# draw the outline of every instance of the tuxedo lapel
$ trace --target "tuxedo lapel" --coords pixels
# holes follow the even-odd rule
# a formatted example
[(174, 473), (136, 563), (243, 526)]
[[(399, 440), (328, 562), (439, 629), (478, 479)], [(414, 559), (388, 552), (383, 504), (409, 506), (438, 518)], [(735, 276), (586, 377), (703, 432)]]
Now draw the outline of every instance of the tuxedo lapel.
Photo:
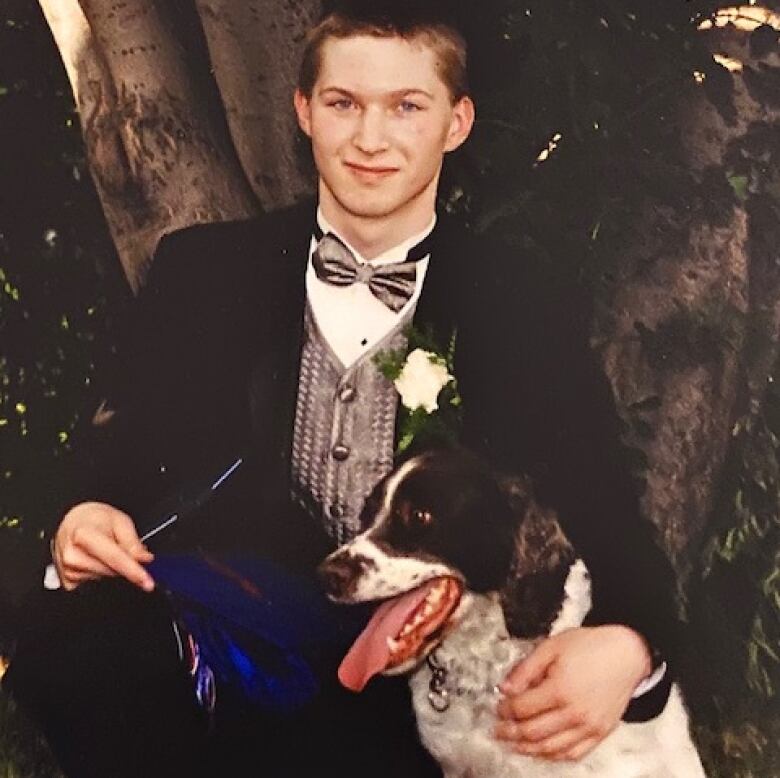
[(430, 330), (440, 351), (445, 351), (457, 326), (462, 274), (463, 257), (454, 240), (452, 226), (444, 216), (437, 225), (432, 238), (430, 260), (423, 287), (414, 317), (414, 325), (417, 330), (422, 331)]
[(262, 346), (257, 351), (250, 378), (249, 390), (253, 435), (257, 449), (276, 461), (285, 477), (289, 474), (289, 464), (303, 333), (303, 313), (306, 299), (305, 276), (315, 213), (313, 204), (308, 202), (269, 218), (273, 220), (273, 229), (264, 231), (258, 237), (257, 251), (260, 258), (256, 283), (260, 291), (258, 303)]
[[(463, 323), (460, 314), (462, 308), (465, 256), (461, 234), (446, 217), (440, 217), (431, 239), (431, 249), (430, 258), (423, 286), (413, 319), (413, 325), (418, 332), (431, 335), (440, 354), (445, 354), (454, 335), (456, 340), (456, 355), (458, 350), (458, 327)], [(396, 415), (395, 438), (396, 449), (399, 440), (401, 413)]]

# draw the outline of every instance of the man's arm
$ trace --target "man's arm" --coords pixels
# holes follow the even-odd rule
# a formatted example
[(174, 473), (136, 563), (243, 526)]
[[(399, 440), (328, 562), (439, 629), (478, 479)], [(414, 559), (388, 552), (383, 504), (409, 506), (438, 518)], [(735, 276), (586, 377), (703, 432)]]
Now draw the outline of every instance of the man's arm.
[(533, 257), (517, 255), (484, 267), (487, 278), (475, 292), (469, 306), (482, 312), (475, 327), (459, 331), (456, 370), (464, 401), (464, 441), (484, 453), (499, 470), (529, 474), (537, 500), (555, 510), (564, 530), (591, 573), (593, 607), (587, 621), (588, 625), (625, 624), (642, 635), (653, 652), (674, 664), (678, 652), (679, 629), (674, 602), (674, 575), (669, 561), (657, 543), (655, 527), (641, 515), (638, 484), (631, 469), (638, 456), (621, 442), (622, 428), (610, 384), (589, 345), (590, 309), (581, 291), (571, 283), (557, 279)]
[(88, 409), (74, 438), (74, 451), (63, 474), (65, 496), (58, 526), (52, 535), (51, 554), (60, 584), (70, 590), (89, 580), (119, 576), (148, 591), (154, 588), (153, 580), (142, 566), (154, 558), (141, 542), (133, 518), (160, 497), (170, 485), (155, 439), (155, 428), (177, 412), (174, 391), (176, 371), (181, 369), (174, 343), (181, 335), (172, 293), (180, 269), (169, 239), (161, 240), (147, 282), (118, 333), (117, 356), (104, 365), (97, 382), (100, 392), (97, 410)]
[(85, 582), (105, 577), (120, 576), (146, 591), (154, 590), (154, 581), (142, 565), (152, 561), (153, 556), (140, 540), (133, 521), (128, 515), (106, 503), (86, 502), (75, 506), (66, 513), (57, 530), (52, 543), (52, 558), (60, 583), (64, 589), (71, 590)]
[(618, 725), (640, 681), (651, 673), (650, 654), (642, 637), (633, 630), (622, 625), (604, 625), (566, 631), (544, 641), (529, 657), (514, 668), (501, 687), (504, 696), (498, 707), (499, 722), (495, 736), (511, 743), (514, 749), (520, 753), (556, 760), (576, 760), (588, 753)]
[[(511, 674), (504, 687), (506, 699), (499, 708), (499, 736), (515, 741), (520, 750), (559, 759), (580, 757), (592, 748), (620, 721), (638, 684), (651, 672), (654, 654), (673, 661), (677, 651), (678, 629), (673, 607), (671, 566), (654, 540), (652, 527), (640, 514), (638, 491), (630, 470), (631, 455), (620, 440), (620, 423), (609, 384), (588, 343), (588, 310), (574, 287), (554, 280), (531, 259), (519, 272), (498, 265), (491, 290), (494, 315), (485, 331), (478, 334), (484, 365), (471, 373), (500, 377), (486, 396), (478, 388), (464, 385), (464, 406), (468, 414), (466, 391), (472, 389), (487, 420), (482, 426), (484, 447), (499, 467), (531, 474), (538, 500), (556, 509), (563, 526), (591, 572), (594, 605), (586, 626), (549, 639)], [(516, 350), (510, 336), (517, 337)]]
[(576, 760), (588, 753), (617, 726), (640, 680), (651, 672), (650, 656), (642, 637), (623, 625), (606, 625), (597, 627), (570, 630), (547, 640), (525, 661), (516, 666), (501, 687), (505, 695), (499, 706), (500, 723), (496, 730), (499, 738), (511, 741), (518, 752), (558, 760)]
[[(119, 344), (117, 366), (110, 374), (95, 423), (83, 423), (67, 480), (69, 495), (58, 515), (67, 518), (56, 535), (55, 556), (62, 567), (66, 546), (78, 561), (70, 572), (74, 584), (82, 574), (98, 575), (117, 568), (142, 583), (136, 564), (145, 558), (136, 538), (123, 529), (128, 516), (142, 527), (186, 485), (208, 477), (257, 445), (249, 381), (261, 355), (266, 355), (287, 309), (283, 293), (288, 271), (285, 252), (278, 246), (295, 211), (286, 218), (271, 216), (264, 220), (198, 225), (166, 235), (160, 242), (143, 289), (136, 300)], [(286, 506), (286, 489), (269, 466), (268, 477), (240, 475), (198, 517), (198, 521), (183, 522), (158, 540), (167, 547), (190, 548), (194, 545), (242, 547), (274, 540), (275, 520), (254, 521), (259, 502)], [(261, 419), (273, 465), (279, 462), (269, 418)], [(82, 559), (86, 544), (92, 561)], [(286, 528), (289, 523), (280, 516), (277, 523)]]

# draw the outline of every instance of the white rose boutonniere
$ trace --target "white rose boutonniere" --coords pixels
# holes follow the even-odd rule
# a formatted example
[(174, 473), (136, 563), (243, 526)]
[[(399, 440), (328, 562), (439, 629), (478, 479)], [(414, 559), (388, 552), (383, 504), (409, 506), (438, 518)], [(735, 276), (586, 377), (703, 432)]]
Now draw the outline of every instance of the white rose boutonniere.
[(399, 375), (395, 380), (394, 384), (400, 395), (401, 401), (406, 408), (413, 411), (421, 406), (427, 413), (431, 413), (438, 409), (438, 397), (441, 391), (454, 377), (449, 373), (445, 361), (437, 354), (417, 347), (409, 354)]
[(412, 327), (407, 329), (407, 349), (395, 351), (383, 351), (376, 355), (375, 361), (383, 375), (393, 383), (400, 396), (398, 454), (402, 453), (415, 442), (422, 444), (445, 440), (453, 443), (457, 440), (461, 417), (461, 400), (454, 375), (455, 333), (451, 338), (445, 353), (439, 352), (431, 332), (421, 333)]

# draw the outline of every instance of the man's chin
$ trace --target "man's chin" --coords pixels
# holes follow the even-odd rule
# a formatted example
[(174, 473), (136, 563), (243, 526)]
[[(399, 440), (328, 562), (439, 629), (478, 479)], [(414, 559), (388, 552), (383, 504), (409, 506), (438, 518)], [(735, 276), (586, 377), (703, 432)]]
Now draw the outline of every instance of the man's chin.
[[(327, 187), (327, 199), (331, 201), (332, 206), (338, 209), (345, 219), (372, 221), (391, 221), (396, 218), (402, 220), (410, 214), (423, 206), (423, 201), (427, 200), (426, 194), (428, 187), (424, 187), (419, 191), (401, 191), (387, 179), (382, 185), (374, 186), (341, 185), (338, 189)], [(321, 198), (326, 193), (321, 192)]]
[(372, 196), (372, 192), (360, 193), (365, 196), (343, 198), (339, 202), (344, 212), (353, 218), (364, 219), (388, 219), (404, 211), (404, 203), (391, 198)]

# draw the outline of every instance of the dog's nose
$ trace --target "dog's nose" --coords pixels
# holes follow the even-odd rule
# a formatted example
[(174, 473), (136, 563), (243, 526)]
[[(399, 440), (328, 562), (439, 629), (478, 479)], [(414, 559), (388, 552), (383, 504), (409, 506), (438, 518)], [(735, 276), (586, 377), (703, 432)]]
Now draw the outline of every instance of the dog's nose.
[(351, 558), (345, 554), (341, 553), (325, 560), (318, 568), (318, 575), (328, 595), (335, 598), (343, 597), (348, 591), (353, 582), (361, 566), (359, 560)]

